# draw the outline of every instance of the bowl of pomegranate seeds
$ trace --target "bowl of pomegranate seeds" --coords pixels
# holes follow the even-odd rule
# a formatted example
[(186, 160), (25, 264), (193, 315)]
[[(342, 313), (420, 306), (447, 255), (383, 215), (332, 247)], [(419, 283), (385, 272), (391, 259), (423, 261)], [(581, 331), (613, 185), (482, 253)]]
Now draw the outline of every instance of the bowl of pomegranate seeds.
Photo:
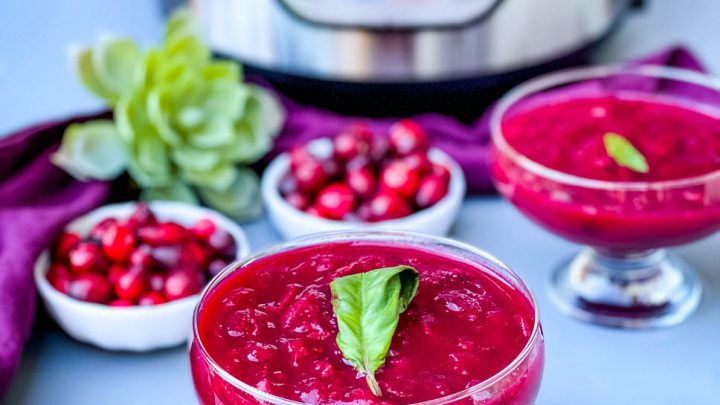
[(34, 276), (38, 290), (50, 314), (67, 333), (78, 340), (111, 350), (145, 351), (182, 344), (189, 337), (192, 314), (200, 293), (208, 281), (230, 263), (247, 255), (250, 248), (242, 229), (231, 220), (212, 210), (177, 202), (154, 202), (149, 204), (139, 203), (124, 203), (103, 206), (69, 223), (50, 248), (41, 253), (36, 262)]
[(430, 147), (424, 130), (412, 120), (403, 120), (394, 124), (387, 134), (373, 134), (364, 126), (354, 126), (332, 138), (317, 139), (274, 158), (262, 177), (262, 195), (271, 221), (286, 239), (313, 233), (351, 229), (412, 231), (443, 236), (447, 234), (457, 215), (466, 190), (465, 179), (460, 166), (440, 149)]

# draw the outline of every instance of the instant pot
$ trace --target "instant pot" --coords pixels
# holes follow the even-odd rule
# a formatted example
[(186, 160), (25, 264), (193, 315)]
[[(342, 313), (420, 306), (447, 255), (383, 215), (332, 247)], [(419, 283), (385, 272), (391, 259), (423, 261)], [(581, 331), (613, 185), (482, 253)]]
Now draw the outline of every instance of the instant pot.
[(247, 73), (259, 75), (291, 98), (350, 114), (375, 115), (402, 115), (428, 111), (441, 112), (468, 119), (477, 117), (486, 105), (515, 84), (546, 71), (585, 63), (594, 46), (611, 32), (630, 8), (638, 7), (639, 1), (629, 0), (190, 0), (191, 6), (202, 22), (208, 42), (217, 54), (244, 62)]

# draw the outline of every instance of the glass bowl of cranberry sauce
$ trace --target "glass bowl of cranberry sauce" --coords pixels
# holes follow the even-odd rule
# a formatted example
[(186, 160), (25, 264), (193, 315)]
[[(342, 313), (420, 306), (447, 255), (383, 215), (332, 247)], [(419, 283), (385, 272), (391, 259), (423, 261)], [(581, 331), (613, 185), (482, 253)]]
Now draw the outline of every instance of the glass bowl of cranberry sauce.
[[(563, 311), (584, 321), (622, 328), (648, 328), (674, 325), (686, 319), (699, 306), (701, 285), (693, 269), (680, 258), (664, 249), (700, 239), (720, 230), (720, 81), (707, 75), (679, 69), (656, 66), (602, 66), (567, 70), (531, 80), (509, 92), (499, 103), (491, 119), (493, 150), (492, 172), (498, 191), (526, 216), (554, 234), (586, 246), (580, 253), (558, 267), (551, 279), (551, 296)], [(612, 148), (609, 137), (623, 140), (620, 150)]]
[[(541, 382), (544, 354), (544, 342), (536, 305), (530, 292), (517, 275), (493, 257), (475, 248), (452, 240), (407, 233), (343, 231), (315, 235), (280, 244), (226, 268), (206, 289), (195, 312), (193, 340), (190, 353), (193, 378), (200, 402), (204, 404), (298, 404), (302, 403), (387, 404), (436, 404), (529, 405), (534, 403)], [(382, 391), (382, 397), (373, 396), (363, 377), (344, 361), (335, 341), (338, 332), (331, 305), (328, 283), (337, 277), (400, 264), (412, 265), (420, 274), (418, 293), (400, 319), (384, 363), (375, 374)]]

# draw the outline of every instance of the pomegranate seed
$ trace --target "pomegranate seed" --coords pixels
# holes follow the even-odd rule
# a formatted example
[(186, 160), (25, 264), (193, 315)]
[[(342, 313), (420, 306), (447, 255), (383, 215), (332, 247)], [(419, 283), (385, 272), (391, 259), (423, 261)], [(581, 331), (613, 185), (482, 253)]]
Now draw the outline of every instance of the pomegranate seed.
[(68, 269), (63, 265), (59, 263), (54, 263), (50, 265), (47, 274), (47, 278), (49, 283), (57, 290), (63, 293), (67, 294), (72, 278), (72, 277)]
[(120, 276), (114, 286), (115, 293), (118, 297), (133, 301), (139, 297), (145, 290), (147, 285), (145, 274), (139, 267), (130, 267), (125, 273)]
[(134, 249), (130, 257), (129, 262), (131, 266), (136, 267), (140, 267), (143, 271), (148, 272), (152, 270), (155, 265), (155, 261), (152, 254), (153, 250), (147, 245), (140, 245)]
[(68, 257), (69, 266), (71, 271), (76, 274), (102, 270), (105, 265), (105, 260), (99, 246), (90, 242), (80, 242), (77, 246), (70, 251)]
[(119, 221), (115, 218), (105, 218), (94, 226), (90, 231), (89, 238), (98, 242), (102, 240), (105, 233), (110, 227), (116, 225)]
[(299, 210), (303, 210), (310, 205), (311, 200), (306, 194), (299, 192), (293, 192), (286, 195), (285, 199), (290, 205)]
[(322, 164), (318, 161), (314, 159), (311, 159), (299, 165), (292, 173), (297, 182), (298, 188), (307, 193), (313, 193), (320, 189), (328, 180), (329, 176)]
[(184, 271), (175, 271), (168, 275), (165, 283), (164, 290), (165, 298), (169, 301), (175, 300), (190, 296), (199, 293), (202, 288), (202, 284), (196, 273), (192, 271), (182, 270)]
[(192, 226), (191, 231), (196, 238), (202, 241), (207, 241), (212, 234), (216, 231), (217, 227), (214, 221), (208, 218), (203, 218), (198, 221)]
[(129, 218), (127, 222), (130, 227), (134, 229), (142, 226), (156, 224), (157, 220), (155, 216), (146, 203), (139, 202), (141, 203), (137, 203), (133, 212)]
[(375, 176), (372, 170), (366, 167), (354, 170), (348, 170), (345, 181), (356, 195), (362, 198), (369, 197), (374, 193), (376, 184)]
[(355, 203), (355, 197), (351, 188), (347, 185), (343, 183), (335, 183), (326, 187), (318, 193), (316, 200), (316, 206), (322, 216), (333, 219), (339, 220), (349, 214), (353, 210)]
[(410, 206), (404, 198), (394, 192), (385, 190), (377, 194), (368, 202), (369, 206), (369, 216), (371, 221), (377, 221), (393, 219), (404, 217), (410, 215), (412, 211)]
[(112, 286), (108, 280), (103, 275), (92, 272), (87, 272), (76, 276), (70, 284), (68, 290), (68, 294), (72, 297), (83, 301), (97, 303), (108, 303), (112, 297)]
[(340, 161), (348, 161), (359, 155), (364, 155), (368, 153), (370, 145), (366, 140), (361, 138), (355, 134), (350, 132), (344, 132), (333, 138), (333, 144), (334, 154)]
[(152, 246), (163, 246), (179, 244), (187, 239), (188, 235), (188, 231), (181, 225), (174, 222), (166, 222), (158, 224), (143, 226), (138, 229), (138, 236), (142, 242)]
[(417, 170), (421, 177), (428, 174), (433, 170), (433, 164), (429, 159), (427, 153), (421, 152), (417, 152), (409, 155), (403, 159), (408, 166), (411, 170)]
[(126, 268), (121, 265), (117, 264), (115, 264), (110, 266), (107, 273), (107, 277), (110, 282), (114, 285), (115, 285), (121, 276), (126, 273)]
[(103, 252), (107, 258), (115, 262), (124, 263), (128, 260), (136, 245), (137, 240), (133, 231), (128, 225), (122, 224), (114, 224), (109, 226), (103, 234), (102, 243)]
[(53, 251), (53, 257), (57, 260), (67, 260), (69, 254), (72, 249), (76, 247), (81, 240), (80, 236), (74, 232), (63, 231), (56, 240)]
[(212, 278), (213, 277), (214, 277), (230, 264), (228, 261), (221, 259), (216, 259), (212, 261), (211, 261), (209, 265), (208, 266), (208, 271)]
[(390, 129), (390, 144), (393, 150), (399, 155), (404, 156), (414, 152), (425, 152), (428, 148), (428, 141), (424, 130), (415, 122), (411, 120), (403, 120), (394, 124)]
[(433, 205), (440, 201), (448, 192), (448, 183), (447, 179), (437, 176), (431, 175), (422, 179), (415, 199), (416, 204), (421, 208), (425, 208)]
[(442, 164), (433, 164), (432, 169), (432, 173), (433, 175), (444, 179), (449, 182), (451, 175), (451, 173), (448, 167)]
[(166, 278), (164, 274), (159, 272), (154, 272), (149, 274), (147, 280), (148, 290), (158, 292), (163, 292), (165, 284), (165, 278)]
[(407, 163), (401, 160), (395, 160), (386, 166), (382, 171), (380, 179), (380, 183), (382, 188), (396, 192), (405, 198), (412, 198), (416, 194), (420, 178), (419, 173), (417, 169), (414, 170), (409, 167)]
[(218, 229), (207, 241), (208, 246), (218, 255), (223, 258), (231, 259), (235, 257), (236, 253), (236, 243), (233, 237), (228, 232), (221, 229)]
[(161, 293), (155, 291), (151, 291), (143, 294), (137, 300), (138, 305), (143, 306), (159, 305), (165, 303), (166, 301), (164, 297)]
[(125, 299), (115, 299), (109, 303), (110, 306), (115, 307), (129, 307), (133, 306), (133, 302), (129, 300)]

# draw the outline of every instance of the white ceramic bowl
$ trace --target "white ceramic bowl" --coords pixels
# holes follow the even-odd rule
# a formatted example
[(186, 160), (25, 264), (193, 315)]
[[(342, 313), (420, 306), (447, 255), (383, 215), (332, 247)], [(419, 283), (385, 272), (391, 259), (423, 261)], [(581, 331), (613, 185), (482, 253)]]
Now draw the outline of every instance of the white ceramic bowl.
[[(270, 163), (262, 177), (262, 197), (271, 221), (284, 238), (289, 239), (314, 233), (345, 230), (392, 230), (423, 233), (442, 237), (448, 233), (457, 215), (466, 191), (465, 178), (459, 165), (445, 153), (438, 149), (432, 147), (429, 151), (429, 158), (432, 162), (446, 165), (450, 169), (451, 177), (447, 195), (435, 205), (398, 219), (370, 223), (332, 220), (315, 217), (293, 207), (283, 199), (279, 191), (279, 182), (289, 170), (289, 157), (287, 153), (281, 154)], [(307, 145), (310, 151), (320, 157), (329, 156), (332, 150), (332, 143), (330, 139), (325, 138), (313, 141)]]
[[(50, 262), (49, 249), (41, 253), (36, 262), (34, 272), (35, 283), (48, 311), (54, 320), (73, 338), (109, 350), (122, 350), (139, 352), (180, 345), (188, 340), (191, 335), (192, 314), (200, 294), (155, 306), (113, 307), (80, 301), (57, 291), (48, 281), (46, 277)], [(210, 218), (221, 228), (230, 233), (237, 243), (237, 260), (249, 254), (249, 246), (243, 230), (231, 220), (215, 211), (183, 203), (158, 201), (150, 203), (150, 208), (160, 221), (172, 220), (188, 227), (201, 218)], [(128, 218), (133, 210), (136, 203), (122, 203), (103, 206), (74, 220), (66, 226), (67, 230), (86, 236), (95, 224), (107, 217)]]

